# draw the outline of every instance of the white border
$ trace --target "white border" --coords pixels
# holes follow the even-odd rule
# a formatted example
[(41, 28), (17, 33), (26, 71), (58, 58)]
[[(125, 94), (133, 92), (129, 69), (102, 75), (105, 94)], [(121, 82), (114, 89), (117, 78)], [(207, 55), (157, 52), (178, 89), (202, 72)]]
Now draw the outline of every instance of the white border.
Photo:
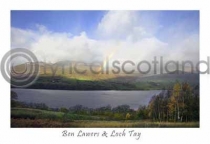
[[(200, 91), (201, 89), (200, 98), (201, 96), (200, 105), (200, 128), (168, 128), (164, 129), (154, 128), (145, 128), (135, 129), (142, 133), (141, 139), (138, 141), (132, 138), (75, 138), (69, 138), (71, 137), (63, 138), (60, 133), (65, 129), (53, 129), (55, 128), (47, 129), (11, 129), (10, 126), (10, 85), (0, 76), (1, 87), (0, 104), (0, 112), (1, 116), (0, 127), (0, 144), (8, 144), (12, 143), (17, 144), (55, 144), (67, 144), (76, 142), (79, 143), (88, 143), (86, 142), (95, 143), (140, 143), (144, 144), (153, 143), (162, 143), (179, 144), (177, 143), (195, 144), (200, 143), (205, 144), (210, 142), (209, 136), (210, 130), (210, 110), (208, 106), (210, 105), (210, 94), (209, 90), (210, 82), (210, 75), (200, 75)], [(1, 37), (0, 46), (0, 57), (2, 58), (5, 53), (10, 49), (10, 10), (62, 10), (60, 9), (69, 10), (82, 10), (86, 9), (105, 10), (115, 9), (120, 10), (192, 10), (200, 10), (200, 59), (205, 60), (207, 56), (210, 56), (209, 46), (210, 30), (210, 21), (209, 16), (210, 12), (208, 0), (199, 1), (199, 0), (153, 0), (114, 0), (77, 0), (73, 1), (67, 0), (18, 0), (14, 1), (8, 0), (0, 0), (0, 39)], [(83, 129), (87, 131), (92, 130), (101, 132), (105, 129)], [(67, 131), (78, 131), (78, 129), (71, 128)], [(114, 129), (106, 129), (108, 132)]]

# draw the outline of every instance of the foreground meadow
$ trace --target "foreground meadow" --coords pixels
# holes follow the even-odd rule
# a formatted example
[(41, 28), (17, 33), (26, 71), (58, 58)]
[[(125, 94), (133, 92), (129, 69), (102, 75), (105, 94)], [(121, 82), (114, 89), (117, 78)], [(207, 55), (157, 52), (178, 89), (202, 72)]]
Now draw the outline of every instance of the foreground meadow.
[(61, 112), (57, 112), (41, 110), (24, 108), (12, 108), (11, 113), (11, 126), (12, 128), (27, 127), (37, 128), (41, 127), (45, 128), (62, 127), (93, 127), (91, 128), (98, 127), (105, 127), (109, 128), (114, 127), (124, 127), (155, 128), (161, 128), (168, 127), (166, 128), (173, 127), (178, 128), (178, 127), (182, 128), (187, 127), (195, 127), (193, 128), (199, 127), (199, 122), (154, 122), (150, 120), (107, 120), (106, 117), (100, 116), (91, 116), (74, 114)]

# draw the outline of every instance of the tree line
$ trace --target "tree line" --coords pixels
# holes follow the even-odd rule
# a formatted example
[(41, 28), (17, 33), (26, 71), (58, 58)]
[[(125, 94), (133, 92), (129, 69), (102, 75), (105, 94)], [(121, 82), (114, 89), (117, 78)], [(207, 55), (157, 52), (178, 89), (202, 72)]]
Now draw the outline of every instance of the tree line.
[(141, 106), (136, 110), (131, 109), (129, 105), (123, 105), (117, 106), (112, 108), (110, 105), (98, 108), (91, 108), (85, 107), (81, 105), (76, 105), (72, 107), (68, 108), (63, 107), (61, 108), (49, 108), (46, 104), (40, 103), (41, 104), (31, 103), (26, 103), (17, 101), (17, 95), (15, 92), (11, 92), (12, 99), (11, 104), (12, 107), (16, 107), (29, 108), (45, 110), (54, 111), (59, 111), (65, 113), (69, 113), (83, 115), (96, 116), (100, 116), (108, 120), (148, 120), (157, 121), (162, 122), (160, 121), (180, 122), (199, 121), (199, 86), (193, 87), (186, 83), (181, 83), (177, 82), (173, 87), (164, 90), (157, 95), (154, 95), (147, 106)]
[(193, 121), (199, 121), (199, 87), (197, 86), (193, 88), (187, 83), (182, 83), (177, 82), (173, 87), (174, 88), (164, 91), (163, 91), (158, 95), (152, 97), (147, 108), (147, 113), (149, 118), (155, 121), (175, 121), (173, 122), (181, 121), (179, 122), (186, 121), (184, 122)]

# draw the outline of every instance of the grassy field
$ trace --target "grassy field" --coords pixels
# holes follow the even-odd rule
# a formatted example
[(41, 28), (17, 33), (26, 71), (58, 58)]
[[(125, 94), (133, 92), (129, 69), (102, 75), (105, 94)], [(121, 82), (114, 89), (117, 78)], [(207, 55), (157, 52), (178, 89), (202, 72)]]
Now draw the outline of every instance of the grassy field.
[(40, 119), (45, 119), (59, 121), (65, 122), (65, 121), (82, 120), (104, 120), (104, 118), (103, 117), (91, 116), (83, 115), (68, 113), (58, 112), (42, 110), (37, 109), (21, 108), (12, 108), (11, 113), (11, 118), (16, 119), (33, 119), (31, 120)]
[(78, 120), (70, 122), (64, 122), (52, 120), (42, 119), (37, 119), (33, 120), (29, 119), (11, 119), (11, 127), (33, 127), (31, 128), (40, 127), (46, 127), (44, 128), (53, 127), (51, 128), (58, 127), (87, 127), (92, 128), (99, 127), (103, 128), (104, 127), (109, 128), (116, 127), (120, 128), (121, 127), (127, 127), (146, 128), (175, 128), (196, 127), (194, 128), (199, 127), (199, 123), (197, 122), (180, 123), (166, 122), (158, 122), (140, 121), (105, 121), (87, 120)]
[(57, 112), (42, 110), (23, 108), (12, 108), (11, 111), (11, 127), (42, 127), (108, 127), (129, 127), (156, 128), (163, 127), (167, 128), (172, 127), (178, 128), (179, 127), (199, 127), (199, 122), (186, 122), (188, 123), (180, 122), (155, 122), (143, 120), (131, 120), (113, 121), (107, 120), (105, 117), (95, 116), (80, 115), (74, 114), (69, 113)]

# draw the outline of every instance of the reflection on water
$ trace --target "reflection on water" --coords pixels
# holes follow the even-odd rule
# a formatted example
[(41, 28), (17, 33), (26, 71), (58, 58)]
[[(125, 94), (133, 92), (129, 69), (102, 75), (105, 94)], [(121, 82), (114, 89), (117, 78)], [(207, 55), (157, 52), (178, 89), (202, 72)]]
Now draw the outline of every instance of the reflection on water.
[(52, 108), (57, 108), (64, 107), (68, 108), (79, 104), (90, 108), (96, 108), (104, 106), (111, 105), (111, 107), (115, 107), (119, 105), (125, 104), (129, 105), (132, 109), (137, 109), (141, 105), (147, 105), (149, 102), (152, 96), (161, 92), (160, 90), (140, 91), (80, 91), (58, 90), (51, 90), (31, 89), (11, 89), (14, 91), (18, 94), (18, 100), (21, 101), (29, 103), (44, 103), (48, 106)]

